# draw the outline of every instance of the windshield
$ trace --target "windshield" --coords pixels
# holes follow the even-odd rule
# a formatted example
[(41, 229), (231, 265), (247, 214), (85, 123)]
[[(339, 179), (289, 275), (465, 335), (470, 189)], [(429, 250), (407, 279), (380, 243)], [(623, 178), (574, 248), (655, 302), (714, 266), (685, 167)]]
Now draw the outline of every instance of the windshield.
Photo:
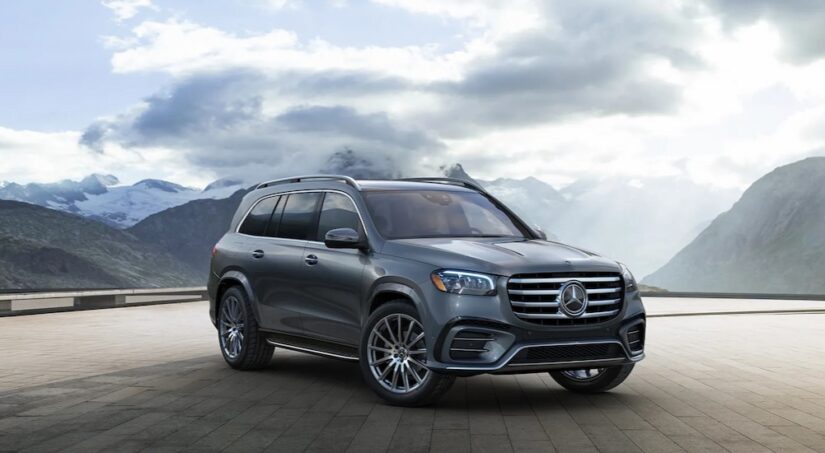
[(513, 219), (482, 194), (474, 192), (440, 191), (417, 191), (396, 190), (363, 192), (366, 203), (375, 224), (382, 235), (388, 239), (439, 237), (525, 237)]

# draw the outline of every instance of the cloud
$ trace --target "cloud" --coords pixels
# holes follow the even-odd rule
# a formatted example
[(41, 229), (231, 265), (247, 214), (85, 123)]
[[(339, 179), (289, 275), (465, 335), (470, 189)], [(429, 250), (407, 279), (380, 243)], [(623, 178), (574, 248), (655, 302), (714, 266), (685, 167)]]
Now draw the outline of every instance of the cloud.
[[(132, 37), (113, 39), (125, 46), (114, 53), (112, 63), (116, 72), (162, 71), (178, 77), (231, 70), (254, 70), (268, 75), (272, 83), (270, 90), (280, 91), (282, 103), (313, 103), (345, 105), (373, 111), (380, 105), (396, 117), (418, 122), (419, 126), (450, 136), (471, 134), (481, 128), (521, 126), (563, 119), (571, 115), (656, 114), (671, 112), (680, 104), (679, 85), (649, 70), (652, 64), (666, 64), (675, 72), (686, 72), (701, 67), (701, 60), (693, 51), (693, 35), (699, 27), (677, 4), (648, 1), (635, 3), (633, 8), (604, 1), (536, 3), (516, 2), (520, 9), (499, 1), (474, 3), (388, 0), (389, 5), (414, 11), (460, 17), (484, 18), (492, 31), (481, 38), (468, 41), (463, 49), (444, 52), (437, 46), (379, 47), (342, 47), (317, 39), (305, 42), (285, 29), (243, 36), (185, 21), (145, 22), (134, 28)], [(506, 28), (506, 33), (494, 32), (504, 10), (530, 17), (518, 26)]]
[(721, 15), (722, 19), (730, 26), (738, 26), (749, 25), (759, 21), (766, 21), (777, 27), (783, 38), (783, 52), (784, 56), (794, 62), (805, 63), (825, 57), (825, 10), (821, 1), (817, 0), (793, 0), (783, 1), (761, 0), (707, 0), (708, 4)]
[(214, 174), (204, 175), (192, 175), (189, 166), (182, 162), (177, 153), (148, 149), (140, 153), (118, 147), (110, 147), (105, 154), (94, 152), (77, 144), (82, 134), (74, 131), (62, 132), (42, 132), (26, 130), (17, 130), (0, 127), (0, 161), (4, 162), (0, 167), (0, 181), (13, 181), (22, 184), (32, 182), (53, 182), (65, 179), (79, 180), (92, 173), (113, 173), (126, 176), (131, 182), (147, 178), (157, 178), (168, 179), (190, 185), (201, 185), (214, 178)]
[[(79, 143), (104, 155), (119, 148), (148, 157), (150, 152), (178, 156), (195, 172), (211, 171), (223, 176), (266, 172), (268, 176), (299, 171), (351, 171), (365, 174), (418, 173), (457, 161), (465, 162), (469, 171), (482, 177), (534, 175), (561, 185), (596, 173), (641, 178), (651, 175), (685, 176), (705, 184), (742, 187), (766, 167), (762, 162), (780, 163), (822, 143), (800, 128), (774, 133), (764, 128), (766, 117), (780, 126), (783, 108), (812, 108), (825, 97), (821, 81), (825, 62), (797, 66), (776, 56), (792, 47), (807, 56), (815, 48), (787, 38), (782, 20), (794, 11), (760, 1), (754, 3), (708, 0), (709, 4), (671, 0), (641, 0), (631, 4), (608, 0), (544, 1), (374, 0), (373, 8), (392, 8), (449, 19), (444, 22), (456, 25), (457, 46), (438, 43), (394, 46), (382, 43), (379, 32), (369, 45), (355, 46), (301, 35), (287, 27), (255, 32), (226, 30), (188, 20), (185, 16), (141, 22), (122, 36), (107, 37), (115, 73), (162, 73), (170, 76), (170, 86), (119, 114), (97, 120), (84, 130)], [(753, 109), (749, 101), (775, 86), (785, 87), (790, 99)], [(770, 151), (767, 144), (798, 147), (800, 151)], [(737, 165), (719, 165), (718, 154)]]
[(115, 15), (118, 22), (130, 19), (138, 14), (140, 10), (145, 8), (152, 9), (157, 9), (153, 4), (151, 0), (102, 0), (102, 5), (111, 10)]
[(338, 46), (318, 38), (305, 42), (300, 41), (294, 32), (276, 28), (265, 33), (241, 35), (187, 21), (172, 19), (163, 22), (146, 21), (133, 28), (130, 37), (107, 37), (106, 41), (116, 50), (111, 60), (114, 71), (118, 73), (147, 72), (162, 72), (180, 76), (212, 71), (218, 72), (233, 69), (253, 69), (274, 73), (297, 71), (308, 72), (337, 71), (362, 71), (414, 80), (426, 81), (457, 77), (459, 66), (470, 56), (465, 50), (442, 54), (434, 47), (407, 46), (403, 47), (386, 47), (378, 46), (356, 47)]
[[(267, 76), (258, 72), (242, 71), (194, 76), (180, 81), (170, 91), (147, 98), (140, 107), (114, 118), (103, 119), (89, 126), (80, 139), (81, 145), (103, 152), (112, 146), (134, 149), (155, 148), (177, 150), (191, 165), (227, 176), (262, 177), (340, 167), (344, 161), (329, 161), (331, 155), (346, 150), (354, 150), (360, 156), (368, 155), (382, 166), (381, 172), (400, 172), (402, 168), (414, 168), (443, 147), (438, 139), (420, 130), (400, 126), (384, 113), (365, 113), (348, 106), (332, 105), (292, 105), (282, 110), (270, 111), (269, 106), (272, 102), (268, 88), (274, 82)], [(354, 160), (351, 153), (338, 156), (349, 156), (349, 168), (367, 168)]]

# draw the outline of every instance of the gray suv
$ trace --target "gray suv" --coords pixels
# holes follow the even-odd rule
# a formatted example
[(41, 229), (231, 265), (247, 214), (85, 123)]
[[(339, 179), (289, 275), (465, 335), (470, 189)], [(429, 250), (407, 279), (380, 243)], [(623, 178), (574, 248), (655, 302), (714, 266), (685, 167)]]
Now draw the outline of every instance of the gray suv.
[(218, 331), (220, 349), (228, 365), (241, 370), (260, 369), (270, 362), (275, 347), (358, 362), (365, 382), (391, 404), (412, 406), (432, 403), (448, 390), (456, 377), (487, 373), (519, 373), (548, 372), (562, 387), (579, 392), (601, 392), (619, 385), (644, 356), (645, 314), (634, 277), (624, 265), (577, 248), (546, 240), (544, 233), (532, 228), (482, 188), (468, 181), (445, 178), (358, 181), (346, 176), (321, 175), (289, 178), (262, 183), (244, 197), (225, 235), (214, 248), (209, 279), (210, 316)]

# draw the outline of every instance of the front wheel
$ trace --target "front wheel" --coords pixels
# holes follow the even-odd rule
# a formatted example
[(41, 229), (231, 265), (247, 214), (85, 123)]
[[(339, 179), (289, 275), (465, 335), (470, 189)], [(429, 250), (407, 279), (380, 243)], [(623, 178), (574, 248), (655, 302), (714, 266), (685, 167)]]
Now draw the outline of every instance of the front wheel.
[(607, 391), (621, 384), (629, 375), (633, 369), (634, 364), (622, 365), (609, 367), (556, 371), (550, 372), (551, 377), (558, 383), (568, 390), (580, 393), (598, 393)]
[(391, 404), (402, 406), (421, 406), (434, 403), (453, 385), (454, 377), (435, 373), (427, 367), (427, 347), (424, 331), (414, 307), (402, 300), (385, 303), (372, 313), (363, 332), (360, 350), (360, 366), (363, 378), (376, 393)]

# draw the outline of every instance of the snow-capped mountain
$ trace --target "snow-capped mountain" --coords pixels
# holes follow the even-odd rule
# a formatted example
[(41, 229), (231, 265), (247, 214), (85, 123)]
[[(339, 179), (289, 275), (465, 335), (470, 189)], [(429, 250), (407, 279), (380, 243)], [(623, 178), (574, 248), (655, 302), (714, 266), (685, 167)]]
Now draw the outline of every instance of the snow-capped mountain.
[(33, 183), (23, 185), (7, 182), (0, 185), (0, 199), (19, 201), (25, 202), (80, 215), (97, 220), (118, 228), (127, 228), (155, 213), (198, 199), (210, 198), (214, 199), (227, 198), (243, 187), (242, 181), (231, 179), (224, 179), (213, 182), (203, 190), (185, 187), (171, 182), (155, 179), (146, 179), (131, 185), (119, 185), (119, 181), (115, 176), (94, 174), (79, 181), (66, 180), (56, 183), (39, 184)]
[(93, 174), (79, 181), (64, 180), (59, 182), (42, 184), (34, 183), (23, 185), (12, 182), (0, 182), (0, 199), (26, 202), (76, 213), (71, 207), (75, 201), (85, 200), (87, 196), (98, 195), (106, 192), (108, 187), (115, 185), (120, 181), (114, 176), (108, 175)]

